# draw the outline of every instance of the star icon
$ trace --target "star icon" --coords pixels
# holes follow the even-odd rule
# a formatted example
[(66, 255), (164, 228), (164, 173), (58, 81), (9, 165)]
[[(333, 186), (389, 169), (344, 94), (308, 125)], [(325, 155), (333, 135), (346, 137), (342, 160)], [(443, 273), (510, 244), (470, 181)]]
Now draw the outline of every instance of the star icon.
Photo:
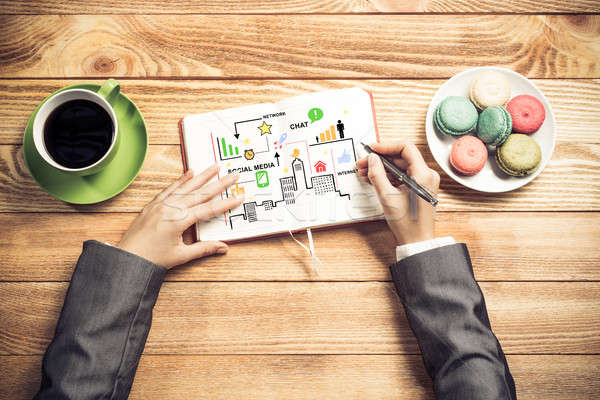
[(270, 129), (272, 125), (268, 125), (264, 120), (263, 123), (263, 124), (257, 128), (261, 130), (261, 136), (265, 134), (271, 134), (271, 133)]

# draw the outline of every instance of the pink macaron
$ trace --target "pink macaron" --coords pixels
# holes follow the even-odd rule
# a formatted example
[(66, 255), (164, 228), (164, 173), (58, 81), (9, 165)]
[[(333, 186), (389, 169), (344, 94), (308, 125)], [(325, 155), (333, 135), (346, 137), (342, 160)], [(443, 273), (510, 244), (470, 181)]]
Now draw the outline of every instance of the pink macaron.
[(463, 136), (454, 142), (451, 151), (449, 161), (453, 168), (458, 172), (464, 175), (474, 175), (481, 171), (485, 165), (488, 157), (488, 152), (484, 143), (478, 138), (474, 136)]
[(528, 95), (519, 95), (509, 101), (506, 107), (507, 110), (511, 115), (513, 122), (513, 131), (521, 133), (530, 134), (538, 130), (545, 120), (545, 110), (543, 104), (535, 97)]

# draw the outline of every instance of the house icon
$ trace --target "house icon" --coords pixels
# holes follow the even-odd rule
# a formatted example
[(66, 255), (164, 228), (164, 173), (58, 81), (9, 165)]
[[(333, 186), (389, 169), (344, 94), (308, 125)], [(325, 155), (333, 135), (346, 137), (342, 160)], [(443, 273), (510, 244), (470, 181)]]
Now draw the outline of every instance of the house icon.
[(318, 161), (314, 166), (316, 170), (317, 173), (324, 172), (326, 171), (326, 165), (324, 162), (320, 161)]

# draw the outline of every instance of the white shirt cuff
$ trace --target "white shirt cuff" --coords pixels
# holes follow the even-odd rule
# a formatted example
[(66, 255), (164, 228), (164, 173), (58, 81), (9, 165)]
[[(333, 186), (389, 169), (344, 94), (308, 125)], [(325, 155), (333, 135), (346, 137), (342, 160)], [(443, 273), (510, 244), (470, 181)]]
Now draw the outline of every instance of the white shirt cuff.
[(454, 238), (450, 236), (445, 237), (436, 238), (419, 242), (410, 243), (396, 247), (396, 251), (397, 261), (401, 260), (412, 255), (447, 245), (454, 244), (455, 242)]

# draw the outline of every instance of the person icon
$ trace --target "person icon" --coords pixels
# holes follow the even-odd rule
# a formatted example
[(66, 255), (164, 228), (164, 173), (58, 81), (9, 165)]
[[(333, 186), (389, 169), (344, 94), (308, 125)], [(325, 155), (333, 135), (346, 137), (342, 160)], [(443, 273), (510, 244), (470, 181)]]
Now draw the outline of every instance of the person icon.
[(339, 138), (342, 139), (344, 138), (344, 124), (340, 121), (342, 120), (338, 120), (337, 126), (337, 130), (339, 134)]

